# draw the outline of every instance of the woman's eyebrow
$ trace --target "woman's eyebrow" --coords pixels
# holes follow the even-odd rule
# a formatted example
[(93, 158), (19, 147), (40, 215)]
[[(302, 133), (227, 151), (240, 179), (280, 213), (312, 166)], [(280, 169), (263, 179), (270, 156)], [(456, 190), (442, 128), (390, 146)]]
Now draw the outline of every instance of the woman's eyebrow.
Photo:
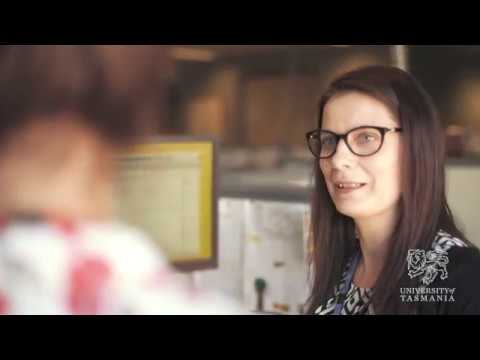
[[(347, 132), (357, 128), (366, 127), (384, 127), (388, 128), (392, 127), (396, 127), (399, 125), (396, 123), (392, 123), (388, 122), (388, 124), (385, 120), (385, 122), (376, 123), (370, 122), (364, 122), (366, 123), (361, 122), (351, 127), (350, 127), (344, 132), (342, 133), (347, 133)], [(322, 130), (329, 131), (337, 134), (341, 133), (333, 130), (329, 127), (325, 127), (322, 125), (323, 126), (319, 128)]]

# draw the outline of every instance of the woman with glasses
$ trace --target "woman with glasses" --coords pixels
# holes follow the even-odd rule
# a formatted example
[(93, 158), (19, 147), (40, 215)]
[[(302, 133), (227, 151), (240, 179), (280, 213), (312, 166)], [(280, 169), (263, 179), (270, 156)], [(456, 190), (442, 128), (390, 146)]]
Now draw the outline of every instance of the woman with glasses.
[(306, 135), (309, 148), (314, 156), (314, 190), (312, 202), (311, 250), (312, 289), (307, 313), (324, 315), (375, 314), (457, 314), (480, 313), (480, 286), (477, 279), (480, 274), (480, 254), (456, 226), (446, 200), (444, 162), (444, 139), (441, 125), (429, 96), (412, 76), (396, 67), (370, 66), (345, 74), (333, 82), (320, 101), (318, 128)]

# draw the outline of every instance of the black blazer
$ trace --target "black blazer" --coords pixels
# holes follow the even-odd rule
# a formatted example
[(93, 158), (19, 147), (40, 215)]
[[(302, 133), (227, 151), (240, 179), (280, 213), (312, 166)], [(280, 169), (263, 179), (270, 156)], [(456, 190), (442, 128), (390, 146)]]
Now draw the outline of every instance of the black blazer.
[(476, 248), (453, 247), (448, 253), (449, 262), (448, 267), (448, 278), (444, 280), (437, 278), (428, 288), (444, 288), (455, 289), (452, 295), (453, 299), (448, 296), (448, 301), (426, 303), (422, 303), (418, 306), (419, 314), (430, 315), (480, 315), (480, 251)]

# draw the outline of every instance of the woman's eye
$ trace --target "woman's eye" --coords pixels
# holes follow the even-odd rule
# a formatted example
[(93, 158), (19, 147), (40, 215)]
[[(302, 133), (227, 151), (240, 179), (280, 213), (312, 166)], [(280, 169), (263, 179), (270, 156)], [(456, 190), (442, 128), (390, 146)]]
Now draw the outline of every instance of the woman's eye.
[(335, 141), (333, 140), (335, 139), (329, 138), (325, 138), (327, 139), (322, 139), (321, 144), (323, 146), (329, 146), (333, 145)]
[(373, 135), (375, 134), (364, 133), (362, 134), (361, 134), (357, 137), (357, 141), (358, 141), (361, 143), (368, 143), (373, 142), (377, 140), (377, 136)]

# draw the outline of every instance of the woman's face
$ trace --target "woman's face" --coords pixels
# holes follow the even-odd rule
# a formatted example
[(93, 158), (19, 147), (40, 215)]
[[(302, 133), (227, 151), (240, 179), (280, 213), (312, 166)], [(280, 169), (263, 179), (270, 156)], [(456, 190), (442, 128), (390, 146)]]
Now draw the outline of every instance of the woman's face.
[[(372, 217), (397, 210), (401, 194), (401, 172), (402, 146), (401, 133), (394, 132), (385, 134), (383, 145), (376, 154), (366, 157), (357, 156), (349, 150), (344, 140), (339, 141), (336, 152), (331, 158), (320, 160), (320, 167), (325, 179), (328, 191), (337, 209), (341, 213), (354, 219), (360, 219)], [(322, 130), (328, 130), (338, 134), (344, 134), (355, 128), (363, 126), (371, 126), (391, 128), (399, 127), (398, 121), (386, 105), (374, 98), (359, 92), (347, 92), (335, 95), (327, 104), (324, 109)]]

